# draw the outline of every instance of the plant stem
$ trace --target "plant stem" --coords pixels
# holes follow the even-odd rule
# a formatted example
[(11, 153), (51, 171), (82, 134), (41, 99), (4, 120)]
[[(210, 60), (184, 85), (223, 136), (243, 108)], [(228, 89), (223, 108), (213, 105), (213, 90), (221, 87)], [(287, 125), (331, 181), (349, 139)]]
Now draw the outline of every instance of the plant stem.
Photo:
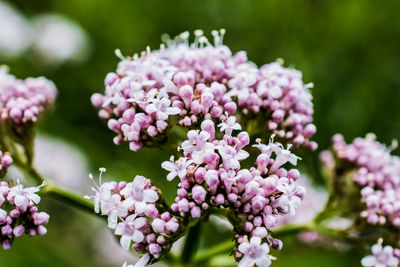
[[(96, 214), (101, 217), (101, 215), (94, 212), (94, 204), (90, 201), (76, 194), (58, 187), (51, 183), (46, 185), (45, 192), (48, 195), (59, 200), (63, 202), (71, 205), (82, 210), (90, 213), (91, 214)], [(102, 217), (103, 219), (106, 217)]]
[[(63, 189), (58, 187), (54, 184), (48, 181), (33, 167), (26, 165), (18, 166), (23, 170), (33, 179), (40, 184), (46, 181), (47, 185), (43, 189), (43, 194), (46, 194), (63, 202), (71, 205), (84, 211), (94, 214), (94, 204), (90, 201), (72, 192)], [(101, 216), (100, 213), (96, 215)], [(102, 217), (103, 219), (106, 217)]]
[(198, 222), (197, 224), (190, 228), (187, 234), (186, 238), (181, 257), (181, 261), (184, 263), (190, 263), (192, 259), (199, 246), (200, 239), (201, 223), (202, 222)]

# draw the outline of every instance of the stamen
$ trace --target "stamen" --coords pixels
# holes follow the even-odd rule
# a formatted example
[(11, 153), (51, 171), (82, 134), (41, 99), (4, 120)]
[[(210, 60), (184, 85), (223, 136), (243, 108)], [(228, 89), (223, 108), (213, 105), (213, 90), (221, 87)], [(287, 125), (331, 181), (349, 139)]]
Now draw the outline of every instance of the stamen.
[(124, 60), (126, 59), (122, 54), (120, 49), (116, 49), (115, 52), (115, 54), (119, 59)]

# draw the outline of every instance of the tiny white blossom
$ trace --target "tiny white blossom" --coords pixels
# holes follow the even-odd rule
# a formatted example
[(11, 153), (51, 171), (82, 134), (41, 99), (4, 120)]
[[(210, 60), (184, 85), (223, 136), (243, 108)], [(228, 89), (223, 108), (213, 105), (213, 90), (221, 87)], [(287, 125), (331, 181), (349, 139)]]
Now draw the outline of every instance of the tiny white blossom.
[(139, 230), (147, 225), (147, 221), (146, 219), (142, 217), (136, 218), (137, 216), (136, 214), (132, 214), (125, 219), (126, 220), (119, 223), (118, 223), (115, 229), (115, 234), (117, 235), (121, 235), (121, 237), (120, 242), (123, 249), (128, 250), (132, 241), (138, 243), (143, 241), (144, 237), (144, 236), (143, 232)]
[(241, 125), (237, 122), (236, 121), (236, 117), (234, 116), (230, 116), (224, 121), (219, 124), (218, 123), (218, 127), (220, 127), (220, 131), (223, 132), (225, 131), (226, 134), (231, 135), (233, 130), (241, 130)]
[(15, 205), (21, 209), (22, 211), (26, 211), (28, 207), (31, 203), (38, 204), (41, 200), (40, 196), (35, 193), (40, 192), (40, 188), (46, 184), (45, 182), (41, 185), (37, 187), (32, 187), (24, 188), (22, 184), (20, 184), (18, 180), (18, 184), (10, 189), (7, 198), (8, 201), (14, 201)]
[(167, 180), (170, 181), (174, 179), (177, 176), (181, 179), (185, 177), (186, 175), (187, 169), (193, 161), (188, 159), (184, 157), (180, 158), (175, 162), (174, 160), (174, 156), (171, 156), (170, 161), (164, 161), (161, 166), (164, 169), (170, 172), (167, 176)]
[(132, 182), (127, 184), (124, 189), (122, 189), (120, 193), (126, 198), (124, 202), (124, 207), (130, 208), (133, 204), (135, 207), (135, 212), (138, 214), (142, 214), (146, 211), (148, 203), (152, 203), (157, 201), (159, 197), (158, 196), (157, 192), (153, 190), (148, 188), (148, 179), (142, 176), (137, 175)]
[(150, 104), (146, 107), (146, 111), (148, 114), (155, 113), (156, 113), (158, 120), (165, 120), (167, 119), (169, 115), (175, 115), (180, 113), (182, 111), (177, 107), (170, 107), (171, 103), (171, 101), (168, 96), (165, 90), (161, 90), (158, 94), (156, 98), (150, 99)]
[(296, 212), (295, 209), (299, 208), (301, 205), (301, 198), (296, 195), (296, 193), (298, 189), (294, 184), (289, 184), (285, 182), (279, 182), (277, 186), (277, 189), (283, 193), (280, 197), (279, 200), (279, 206), (287, 206), (289, 209), (289, 215), (294, 216)]
[(136, 263), (135, 265), (129, 264), (129, 265), (125, 262), (122, 267), (144, 267), (149, 263), (150, 259), (150, 255), (148, 254), (144, 254)]
[(255, 264), (259, 267), (267, 267), (271, 265), (271, 260), (268, 255), (269, 251), (269, 246), (265, 243), (261, 244), (261, 238), (257, 236), (253, 236), (250, 240), (250, 242), (245, 241), (240, 244), (238, 248), (243, 255), (243, 256), (238, 265), (238, 267), (249, 267)]

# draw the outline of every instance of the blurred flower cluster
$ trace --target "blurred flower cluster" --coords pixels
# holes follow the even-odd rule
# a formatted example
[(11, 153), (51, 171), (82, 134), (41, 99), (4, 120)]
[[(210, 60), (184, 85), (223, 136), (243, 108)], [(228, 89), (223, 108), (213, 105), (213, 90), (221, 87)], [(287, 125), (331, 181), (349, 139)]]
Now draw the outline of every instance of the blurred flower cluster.
[(50, 65), (54, 67), (66, 62), (80, 62), (86, 59), (90, 50), (90, 43), (88, 35), (82, 27), (72, 20), (64, 16), (56, 14), (41, 14), (31, 18), (27, 18), (17, 10), (5, 2), (0, 1), (0, 25), (3, 25), (0, 29), (0, 57), (9, 60), (24, 55), (30, 58), (35, 65)]
[[(333, 138), (333, 156), (326, 152), (322, 155), (322, 159), (325, 165), (330, 168), (342, 169), (341, 172), (355, 169), (353, 180), (360, 188), (361, 200), (365, 205), (365, 210), (361, 212), (361, 217), (365, 218), (369, 224), (376, 225), (382, 225), (389, 223), (400, 229), (400, 157), (389, 154), (391, 149), (376, 141), (374, 135), (370, 134), (365, 138), (357, 138), (350, 144), (345, 143), (343, 136), (337, 134)], [(334, 157), (341, 161), (352, 163), (348, 166), (340, 162), (335, 162)]]
[(53, 82), (43, 77), (35, 78), (29, 78), (22, 80), (17, 79), (12, 75), (8, 73), (6, 67), (0, 67), (0, 119), (4, 121), (11, 121), (16, 126), (28, 125), (36, 122), (40, 114), (47, 110), (54, 102), (57, 94), (57, 90)]

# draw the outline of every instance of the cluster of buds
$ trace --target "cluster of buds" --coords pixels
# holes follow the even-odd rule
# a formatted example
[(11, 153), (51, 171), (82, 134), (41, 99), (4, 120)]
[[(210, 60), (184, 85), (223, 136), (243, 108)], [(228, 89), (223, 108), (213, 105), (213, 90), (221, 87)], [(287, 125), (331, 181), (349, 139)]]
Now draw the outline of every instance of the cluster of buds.
[(316, 149), (317, 144), (309, 140), (317, 130), (312, 122), (313, 108), (308, 85), (303, 84), (301, 73), (297, 70), (284, 68), (280, 63), (270, 63), (259, 68), (247, 59), (246, 53), (242, 51), (234, 55), (223, 42), (224, 30), (220, 32), (213, 31), (214, 44), (209, 43), (201, 31), (195, 31), (195, 41), (190, 45), (188, 32), (181, 33), (175, 41), (166, 40), (166, 45), (162, 44), (159, 50), (143, 52), (140, 56), (136, 54), (131, 58), (125, 58), (117, 51), (121, 60), (115, 73), (110, 73), (105, 77), (105, 95), (95, 93), (91, 99), (94, 106), (100, 109), (99, 116), (108, 120), (108, 127), (118, 135), (113, 139), (116, 144), (128, 142), (131, 150), (137, 151), (145, 145), (151, 145), (166, 139), (168, 129), (177, 121), (180, 126), (197, 128), (203, 120), (212, 120), (217, 123), (226, 120), (228, 116), (238, 112), (238, 117), (245, 122), (249, 120), (257, 120), (255, 115), (261, 113), (263, 119), (258, 119), (256, 128), (261, 130), (260, 134), (268, 135), (273, 133), (284, 143), (291, 143), (298, 147), (306, 147), (312, 150)]
[(400, 249), (395, 248), (394, 250), (392, 246), (388, 245), (382, 247), (383, 239), (380, 238), (377, 243), (372, 246), (371, 249), (372, 255), (367, 256), (362, 259), (361, 262), (362, 266), (367, 267), (373, 267), (377, 266), (388, 267), (395, 267), (399, 266), (400, 260)]
[(7, 169), (12, 163), (12, 158), (8, 152), (2, 153), (4, 152), (0, 151), (0, 178), (4, 177), (7, 171)]
[[(234, 136), (233, 131), (242, 130), (240, 126), (232, 115), (218, 125), (220, 129), (216, 129), (213, 120), (204, 120), (200, 126), (201, 130), (190, 130), (187, 135), (188, 139), (184, 141), (179, 149), (184, 155), (175, 162), (172, 156), (170, 161), (163, 162), (161, 167), (169, 171), (167, 178), (170, 182), (176, 177), (180, 178), (176, 199), (170, 207), (162, 200), (161, 192), (147, 179), (142, 176), (136, 176), (132, 183), (114, 182), (101, 183), (94, 188), (95, 211), (108, 216), (108, 226), (115, 230), (115, 235), (121, 235), (121, 244), (124, 249), (129, 249), (133, 241), (132, 250), (145, 254), (140, 262), (146, 264), (158, 258), (168, 251), (176, 240), (185, 230), (190, 222), (209, 215), (215, 212), (224, 214), (234, 226), (236, 244), (234, 250), (234, 256), (241, 266), (249, 266), (255, 263), (260, 266), (270, 266), (272, 257), (268, 253), (270, 247), (277, 249), (282, 248), (282, 242), (272, 237), (269, 230), (276, 225), (278, 216), (287, 214), (294, 215), (305, 194), (304, 188), (294, 183), (300, 176), (298, 169), (285, 169), (284, 165), (289, 162), (295, 166), (299, 157), (272, 140), (267, 144), (262, 144), (260, 139), (253, 147), (248, 147), (250, 141), (249, 134), (243, 131)], [(260, 151), (252, 168), (246, 169), (241, 167), (241, 162), (250, 156), (249, 150)]]
[[(136, 176), (133, 181), (129, 183), (123, 182), (111, 182), (101, 183), (101, 176), (105, 169), (101, 167), (100, 172), (100, 183), (98, 186), (94, 181), (96, 188), (92, 188), (95, 192), (95, 212), (108, 216), (108, 227), (114, 230), (115, 235), (121, 236), (120, 243), (123, 249), (130, 250), (130, 248), (139, 253), (146, 254), (141, 258), (145, 265), (152, 259), (157, 259), (170, 249), (177, 236), (180, 225), (180, 221), (169, 212), (169, 208), (165, 203), (160, 196), (160, 190), (151, 184), (150, 180), (142, 176)], [(89, 176), (93, 181), (93, 176)]]
[(41, 113), (42, 113), (52, 105), (55, 100), (57, 92), (56, 88), (53, 82), (50, 81), (43, 77), (33, 78), (28, 78), (24, 80), (20, 80), (8, 73), (6, 68), (0, 66), (0, 119), (4, 121), (9, 120), (18, 126), (29, 124), (36, 122)]
[(201, 125), (201, 130), (192, 130), (188, 132), (188, 139), (182, 143), (181, 149), (183, 156), (176, 161), (172, 158), (162, 164), (162, 167), (170, 172), (167, 177), (169, 181), (177, 176), (180, 180), (175, 203), (171, 205), (172, 211), (179, 214), (183, 217), (197, 218), (204, 214), (209, 214), (216, 210), (223, 210), (228, 218), (234, 226), (236, 242), (234, 253), (236, 260), (240, 261), (240, 266), (249, 266), (255, 263), (259, 266), (269, 266), (271, 262), (268, 254), (270, 246), (276, 249), (282, 248), (282, 242), (271, 237), (268, 230), (276, 225), (278, 216), (286, 214), (295, 215), (295, 209), (299, 208), (305, 192), (304, 188), (295, 184), (300, 175), (296, 169), (287, 170), (282, 166), (288, 162), (295, 165), (299, 158), (281, 145), (270, 140), (269, 144), (261, 144), (260, 140), (253, 146), (261, 150), (252, 168), (246, 169), (241, 167), (241, 162), (249, 157), (249, 152), (244, 149), (250, 144), (249, 134), (243, 131), (236, 135), (232, 135), (233, 130), (240, 130), (240, 125), (236, 123), (234, 117), (229, 117), (226, 121), (219, 124), (220, 132), (216, 132), (213, 120), (205, 120)]
[(38, 212), (37, 204), (40, 202), (40, 197), (36, 194), (40, 189), (41, 186), (24, 188), (22, 184), (10, 185), (6, 182), (2, 181), (0, 184), (0, 226), (1, 230), (0, 237), (0, 241), (3, 249), (10, 249), (12, 246), (13, 239), (26, 234), (30, 236), (40, 235), (44, 235), (48, 232), (45, 226), (49, 220), (49, 215), (44, 212)]
[(391, 149), (376, 141), (374, 135), (370, 134), (365, 138), (356, 138), (352, 144), (346, 144), (342, 135), (335, 135), (333, 138), (333, 155), (329, 152), (324, 152), (321, 157), (324, 164), (330, 168), (339, 168), (338, 163), (334, 161), (334, 156), (339, 160), (343, 162), (351, 163), (352, 169), (356, 169), (353, 180), (361, 189), (362, 202), (365, 203), (366, 209), (361, 212), (361, 216), (365, 218), (369, 224), (376, 225), (376, 224), (383, 225), (388, 223), (400, 229), (400, 158), (389, 153)]

